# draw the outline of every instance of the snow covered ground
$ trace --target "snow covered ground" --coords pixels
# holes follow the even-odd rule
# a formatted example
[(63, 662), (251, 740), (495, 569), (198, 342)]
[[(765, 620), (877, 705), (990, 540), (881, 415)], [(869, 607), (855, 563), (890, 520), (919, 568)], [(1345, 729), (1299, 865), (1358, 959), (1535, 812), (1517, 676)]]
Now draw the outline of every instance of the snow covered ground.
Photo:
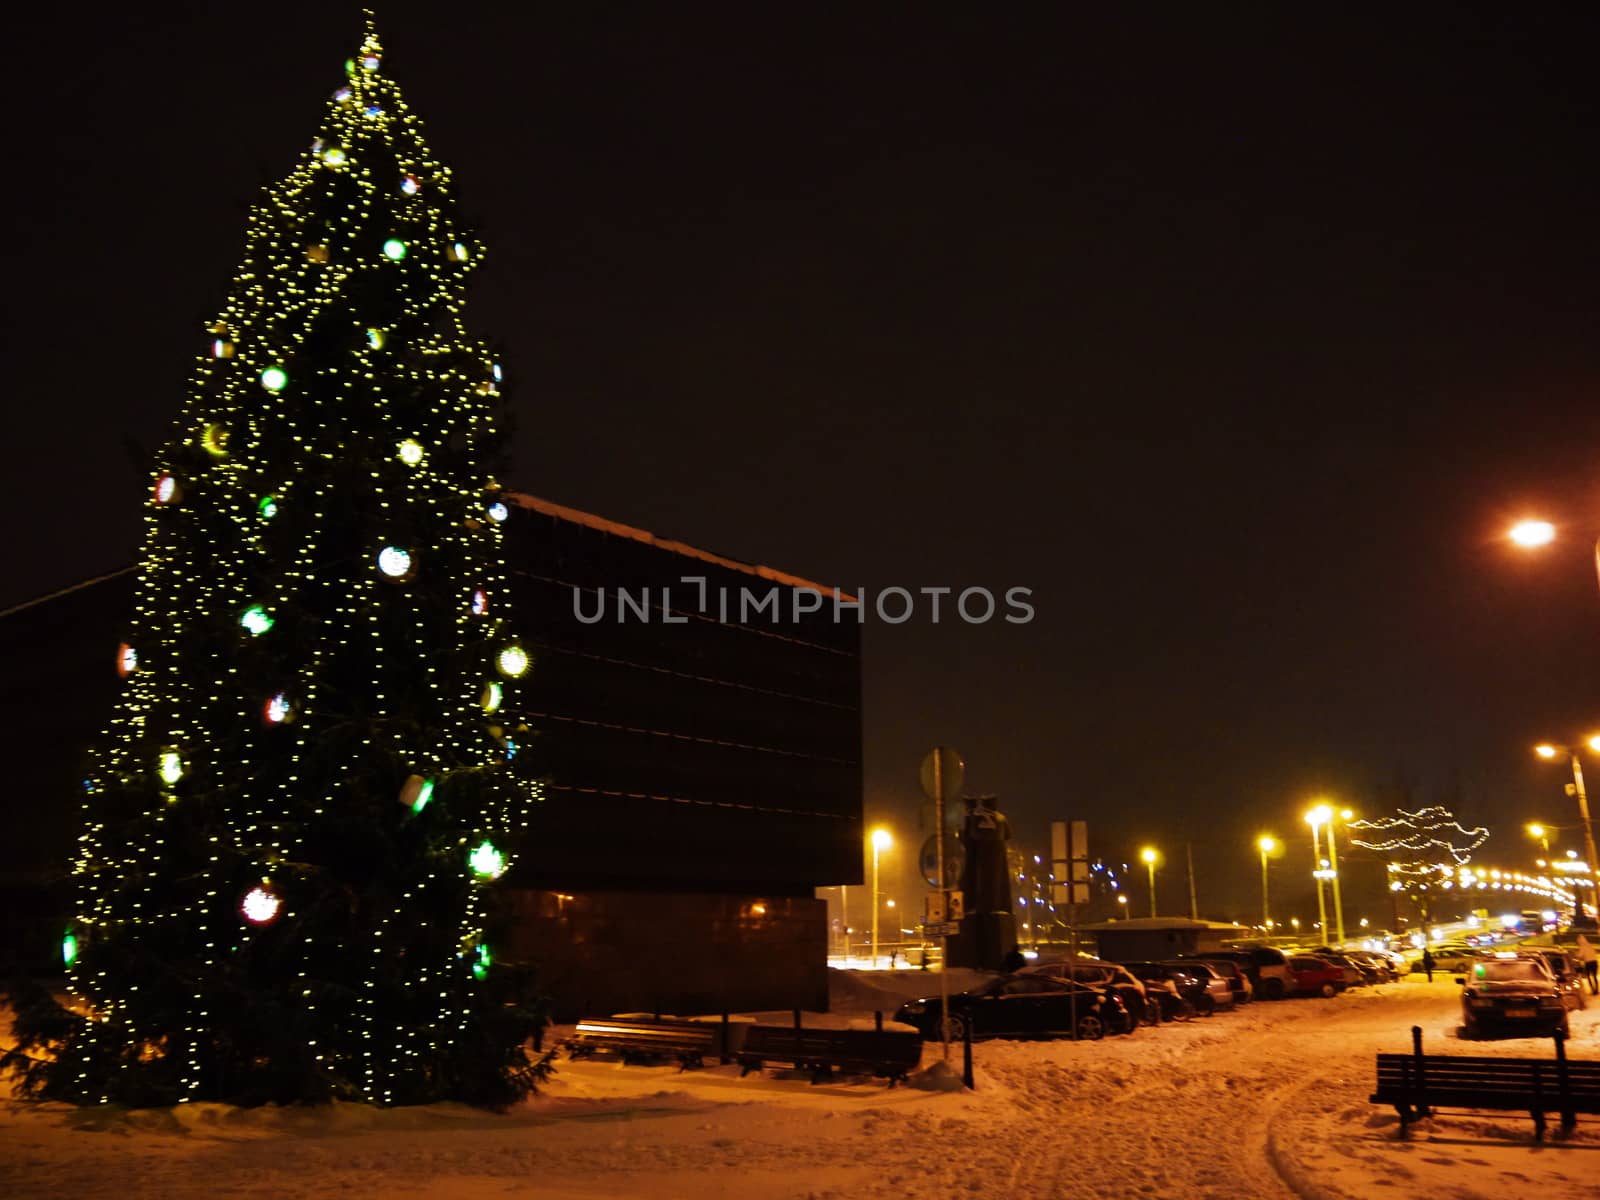
[[(1402, 1143), (1393, 1111), (1369, 1104), (1376, 1050), (1409, 1050), (1411, 1025), (1421, 1025), (1430, 1052), (1548, 1056), (1550, 1041), (1457, 1042), (1457, 987), (1444, 975), (1431, 984), (1416, 978), (1335, 998), (1250, 1005), (1241, 1011), (1095, 1043), (982, 1042), (975, 1049), (977, 1091), (950, 1093), (854, 1081), (812, 1086), (805, 1078), (739, 1076), (736, 1066), (698, 1071), (566, 1060), (543, 1096), (503, 1117), (450, 1105), (383, 1111), (361, 1108), (236, 1110), (208, 1104), (146, 1113), (0, 1103), (0, 1195), (8, 1197), (141, 1198), (388, 1196), (472, 1200), (491, 1197), (792, 1200), (886, 1197), (937, 1200), (966, 1195), (1031, 1198), (1160, 1196), (1369, 1198), (1407, 1191), (1440, 1197), (1503, 1197), (1549, 1187), (1567, 1196), (1600, 1194), (1600, 1117), (1582, 1117), (1575, 1135), (1535, 1145), (1526, 1115), (1449, 1115), (1422, 1122)], [(869, 1015), (929, 977), (835, 972), (834, 1013), (809, 1019), (831, 1024)], [(1573, 1015), (1572, 1057), (1600, 1060), (1600, 1003)], [(923, 1057), (926, 1067), (940, 1058), (936, 1044)]]

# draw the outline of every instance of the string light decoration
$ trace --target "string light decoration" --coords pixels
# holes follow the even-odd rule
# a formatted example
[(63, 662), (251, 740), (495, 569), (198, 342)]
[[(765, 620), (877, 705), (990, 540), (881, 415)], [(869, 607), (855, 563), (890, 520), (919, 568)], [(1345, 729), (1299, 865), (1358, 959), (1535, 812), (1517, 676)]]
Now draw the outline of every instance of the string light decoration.
[(1452, 812), (1441, 806), (1431, 806), (1412, 812), (1400, 810), (1392, 817), (1348, 822), (1350, 844), (1387, 856), (1389, 890), (1404, 893), (1417, 905), (1426, 921), (1443, 893), (1454, 890), (1458, 873), (1490, 836), (1484, 827), (1466, 828), (1459, 823)]
[(434, 158), (385, 63), (369, 13), (365, 37), (313, 143), (249, 213), (244, 257), (221, 315), (208, 325), (188, 395), (151, 481), (134, 617), (118, 657), (122, 694), (85, 779), (85, 820), (73, 866), (79, 896), (67, 959), (76, 1026), (35, 1093), (80, 1103), (361, 1099), (384, 1105), (454, 1099), (500, 1107), (530, 1092), (549, 1070), (521, 1049), (543, 1013), (506, 989), (509, 969), (491, 963), (485, 943), (486, 893), (511, 863), (539, 787), (514, 772), (481, 702), (487, 685), (513, 711), (529, 660), (504, 670), (515, 632), (469, 598), (507, 591), (503, 524), (479, 518), (500, 493), (491, 471), (503, 444), (499, 361), (461, 323), (468, 275), (484, 261), (483, 246), (457, 215), (452, 173)]

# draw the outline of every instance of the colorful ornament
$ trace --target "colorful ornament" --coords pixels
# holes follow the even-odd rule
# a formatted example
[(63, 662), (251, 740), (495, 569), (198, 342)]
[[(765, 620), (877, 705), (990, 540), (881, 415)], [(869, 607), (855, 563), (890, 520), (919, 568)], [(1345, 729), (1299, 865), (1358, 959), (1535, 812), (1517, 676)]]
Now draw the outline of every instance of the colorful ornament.
[(499, 877), (505, 871), (505, 862), (503, 854), (489, 841), (485, 840), (470, 853), (469, 864), (473, 872), (481, 878), (492, 879)]
[(220, 423), (211, 423), (206, 425), (202, 433), (201, 442), (203, 448), (214, 457), (221, 458), (227, 455), (231, 431), (227, 426)]
[(505, 503), (497, 500), (491, 503), (487, 509), (487, 515), (489, 519), (497, 523), (503, 522), (509, 518), (509, 509)]
[(378, 328), (368, 328), (366, 331), (366, 336), (369, 347), (373, 349), (382, 349), (385, 343), (386, 338), (383, 330)]
[(397, 456), (406, 466), (415, 467), (422, 462), (425, 452), (421, 443), (410, 437), (398, 443)]
[(333, 99), (339, 103), (344, 103), (350, 100), (354, 94), (350, 87), (346, 86), (338, 89), (333, 95)]
[(181, 490), (176, 478), (170, 473), (164, 472), (157, 477), (153, 490), (153, 502), (158, 505), (165, 505), (176, 502), (181, 496)]
[(312, 262), (321, 264), (329, 262), (330, 254), (328, 245), (319, 243), (306, 246), (304, 252), (307, 259)]
[(212, 345), (212, 357), (219, 359), (233, 358), (235, 351), (234, 343), (225, 339), (216, 339)]
[(258, 512), (263, 520), (271, 520), (278, 512), (278, 502), (274, 496), (268, 495), (262, 497), (258, 503)]
[(387, 577), (393, 580), (403, 580), (409, 577), (413, 570), (413, 558), (409, 552), (399, 547), (387, 546), (379, 553), (377, 561), (380, 571)]
[(280, 392), (287, 384), (289, 378), (285, 369), (279, 365), (274, 365), (268, 367), (261, 372), (259, 378), (261, 385), (267, 390), (274, 393)]
[(294, 711), (288, 696), (281, 692), (272, 696), (265, 702), (263, 710), (265, 719), (268, 723), (276, 725), (291, 722), (294, 716)]
[(503, 381), (503, 369), (500, 363), (493, 363), (491, 366), (491, 374), (494, 381), (498, 383)]
[(501, 707), (504, 695), (502, 685), (496, 681), (490, 681), (484, 687), (480, 702), (483, 709), (486, 713), (493, 713)]
[(239, 621), (240, 625), (253, 636), (260, 636), (269, 631), (275, 623), (274, 619), (260, 604), (247, 608), (241, 615)]
[(407, 806), (415, 813), (419, 813), (430, 803), (435, 787), (434, 781), (415, 774), (407, 777), (400, 790), (398, 798), (401, 804)]
[(447, 252), (447, 256), (453, 261), (463, 263), (468, 261), (470, 256), (467, 248), (462, 242), (454, 242)]
[(138, 669), (138, 657), (137, 652), (133, 646), (127, 643), (123, 643), (118, 646), (117, 661), (117, 671), (121, 677), (126, 678)]
[(63, 965), (68, 968), (72, 967), (78, 956), (79, 947), (78, 940), (73, 932), (69, 930), (63, 935), (61, 943), (61, 954)]
[(279, 914), (282, 902), (266, 880), (249, 890), (241, 900), (240, 911), (245, 920), (256, 925), (265, 925), (273, 921)]
[(487, 976), (492, 961), (489, 947), (484, 943), (480, 943), (477, 948), (476, 956), (471, 968), (474, 977), (481, 980)]
[(474, 616), (484, 616), (488, 610), (488, 595), (483, 589), (477, 589), (471, 594), (470, 609)]
[(400, 185), (400, 189), (405, 195), (410, 196), (416, 195), (421, 189), (421, 182), (413, 175), (407, 174), (402, 177)]
[(325, 150), (321, 157), (324, 164), (332, 169), (338, 169), (347, 163), (347, 157), (343, 149), (336, 145)]
[(365, 55), (361, 60), (361, 64), (364, 70), (371, 71), (377, 71), (380, 60), (378, 55)]
[(520, 677), (527, 671), (530, 661), (527, 652), (518, 645), (513, 644), (502, 648), (497, 657), (497, 668), (504, 675), (510, 678)]
[(157, 761), (157, 774), (161, 781), (169, 786), (177, 784), (187, 772), (187, 765), (181, 752), (176, 747), (167, 747), (159, 753)]
[(392, 261), (401, 261), (408, 255), (408, 248), (405, 242), (399, 239), (392, 238), (385, 241), (382, 246), (382, 251), (385, 256)]
[(364, 113), (365, 116), (372, 119), (380, 118), (383, 114), (383, 109), (377, 105), (370, 105), (365, 108)]

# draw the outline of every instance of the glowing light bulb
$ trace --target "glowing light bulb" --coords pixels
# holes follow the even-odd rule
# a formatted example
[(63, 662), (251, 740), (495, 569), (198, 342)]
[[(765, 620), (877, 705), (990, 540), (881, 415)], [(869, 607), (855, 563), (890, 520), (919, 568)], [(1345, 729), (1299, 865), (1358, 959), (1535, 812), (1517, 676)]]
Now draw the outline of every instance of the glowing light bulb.
[(505, 870), (504, 855), (490, 842), (486, 840), (473, 850), (469, 857), (469, 864), (473, 872), (481, 877), (491, 879), (499, 877)]
[(265, 520), (271, 520), (278, 512), (278, 502), (274, 496), (269, 495), (261, 498), (258, 504), (259, 515)]
[(403, 240), (391, 238), (385, 241), (382, 246), (382, 251), (385, 256), (392, 261), (401, 261), (408, 255), (408, 246)]
[(269, 391), (275, 393), (279, 392), (287, 385), (288, 379), (287, 372), (280, 365), (273, 365), (263, 370), (259, 377), (262, 386)]
[(117, 657), (117, 668), (119, 675), (125, 678), (138, 669), (138, 657), (137, 652), (133, 646), (127, 643), (123, 643), (119, 645)]
[(502, 706), (504, 693), (502, 685), (496, 681), (490, 681), (484, 687), (481, 699), (481, 706), (486, 713), (493, 713)]
[(267, 722), (271, 724), (282, 724), (288, 722), (293, 716), (292, 704), (286, 694), (280, 692), (269, 698), (264, 704), (264, 715)]
[(476, 616), (484, 616), (488, 610), (488, 598), (486, 592), (480, 588), (473, 592), (470, 605), (472, 614)]
[(519, 645), (511, 645), (502, 649), (497, 656), (497, 668), (503, 675), (513, 678), (519, 677), (527, 671), (529, 664), (529, 656)]
[(162, 782), (171, 785), (178, 783), (186, 772), (186, 766), (182, 754), (175, 748), (167, 748), (160, 752), (158, 758), (157, 773)]
[(156, 478), (153, 490), (153, 497), (155, 504), (164, 505), (177, 501), (181, 493), (176, 477), (169, 473), (163, 473)]
[(339, 169), (348, 162), (346, 155), (342, 148), (335, 146), (326, 149), (321, 156), (324, 164), (333, 169)]
[(415, 467), (422, 462), (425, 453), (423, 445), (414, 439), (408, 438), (398, 443), (397, 454), (400, 460), (407, 466)]
[(407, 174), (402, 177), (400, 185), (400, 189), (405, 195), (410, 196), (416, 195), (421, 189), (421, 182), (413, 175)]
[(262, 606), (256, 605), (246, 609), (240, 616), (240, 625), (253, 636), (259, 636), (269, 631), (275, 623), (274, 619)]
[(509, 515), (509, 510), (507, 505), (501, 501), (495, 501), (488, 506), (487, 515), (493, 522), (500, 523), (508, 519)]

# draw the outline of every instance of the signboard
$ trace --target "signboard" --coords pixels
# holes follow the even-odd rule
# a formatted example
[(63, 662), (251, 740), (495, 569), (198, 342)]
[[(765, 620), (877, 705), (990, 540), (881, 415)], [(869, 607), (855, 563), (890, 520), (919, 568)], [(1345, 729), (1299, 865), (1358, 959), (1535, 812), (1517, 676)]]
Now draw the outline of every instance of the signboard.
[[(958, 795), (964, 780), (964, 763), (958, 752), (951, 748), (940, 746), (930, 751), (921, 763), (919, 777), (923, 792), (930, 800), (941, 801)], [(936, 788), (936, 775), (942, 790)]]
[(1085, 904), (1090, 900), (1090, 877), (1086, 821), (1052, 821), (1051, 826), (1052, 903), (1058, 906)]

